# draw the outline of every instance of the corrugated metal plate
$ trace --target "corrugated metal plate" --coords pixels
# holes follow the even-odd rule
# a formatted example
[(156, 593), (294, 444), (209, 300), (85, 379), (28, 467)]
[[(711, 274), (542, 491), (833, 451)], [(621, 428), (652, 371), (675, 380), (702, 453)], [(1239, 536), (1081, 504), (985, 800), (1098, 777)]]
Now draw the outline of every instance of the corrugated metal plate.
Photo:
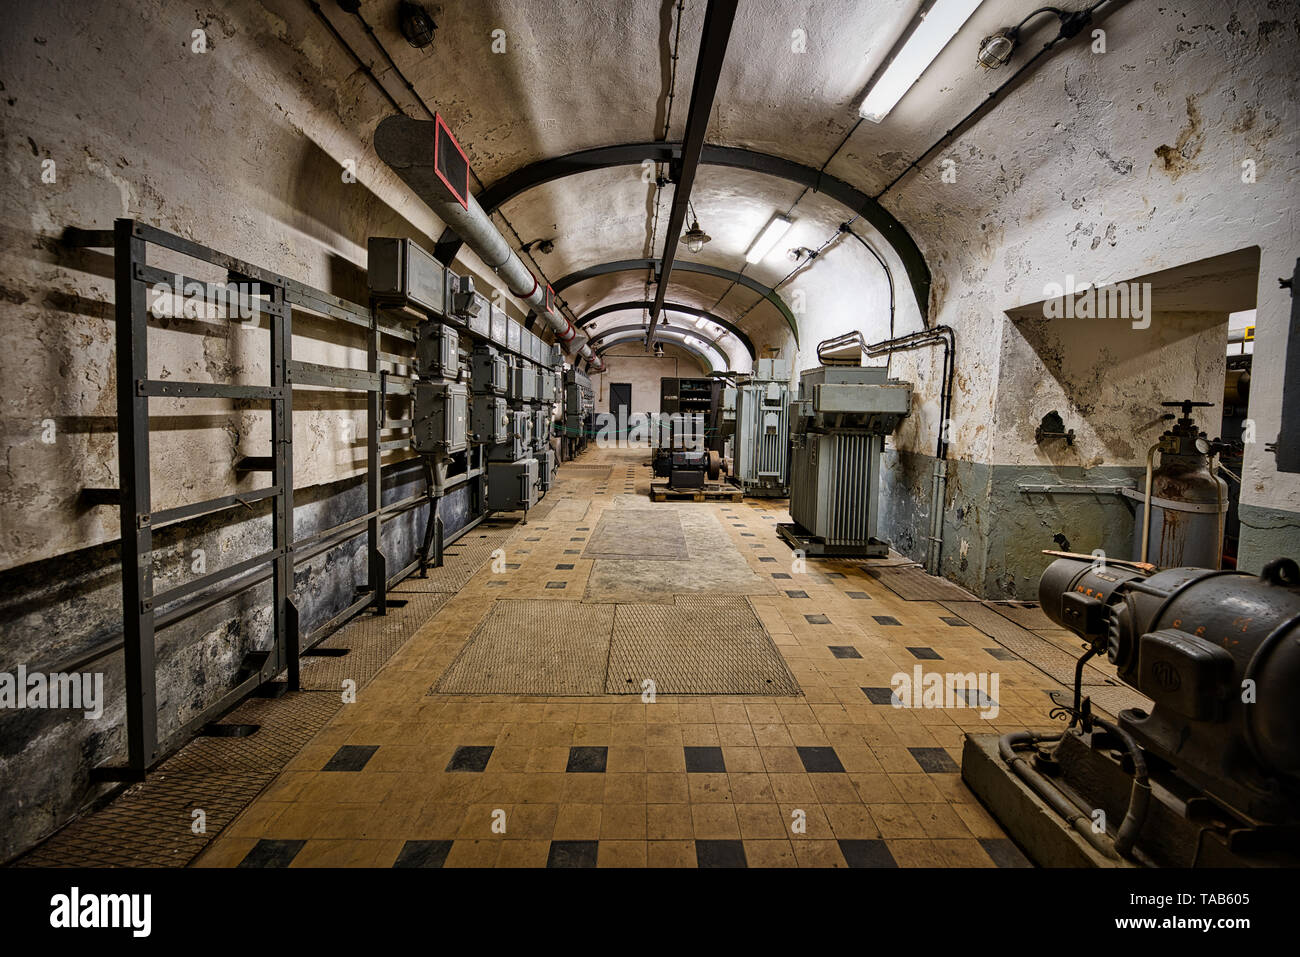
[(796, 681), (747, 599), (740, 597), (710, 597), (678, 596), (674, 604), (619, 604), (610, 646), (607, 693), (642, 693), (645, 679), (653, 680), (657, 694), (708, 694), (781, 696), (802, 694)]
[(886, 585), (902, 599), (910, 601), (976, 601), (975, 596), (945, 578), (928, 575), (920, 566), (864, 566), (864, 572)]
[(431, 689), (430, 694), (594, 695), (603, 693), (614, 605), (562, 600), (505, 599), (496, 601), (488, 615), (478, 625), (459, 654)]

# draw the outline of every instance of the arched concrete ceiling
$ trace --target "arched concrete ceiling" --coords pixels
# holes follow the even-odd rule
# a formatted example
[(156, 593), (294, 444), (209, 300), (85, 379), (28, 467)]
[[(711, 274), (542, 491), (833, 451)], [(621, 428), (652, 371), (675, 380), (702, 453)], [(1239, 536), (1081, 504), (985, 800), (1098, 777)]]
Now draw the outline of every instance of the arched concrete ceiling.
[[(426, 102), (444, 116), (468, 154), (478, 180), (486, 185), (537, 161), (612, 144), (682, 140), (706, 3), (696, 0), (684, 4), (671, 123), (664, 125), (676, 2), (555, 3), (550, 0), (500, 0), (432, 5), (439, 28), (430, 52), (412, 50), (396, 31), (396, 0), (363, 0), (360, 10)], [(858, 123), (857, 108), (867, 83), (914, 16), (921, 0), (829, 0), (811, 4), (742, 0), (725, 57), (707, 137), (708, 144), (756, 150), (819, 169), (870, 195), (879, 190), (1002, 80), (974, 64), (979, 37), (1019, 20), (1029, 8), (1018, 0), (987, 0), (882, 124)], [(500, 210), (523, 239), (555, 238), (554, 253), (533, 255), (550, 279), (602, 262), (659, 255), (674, 187), (656, 190), (637, 167), (614, 167), (566, 177), (520, 194)], [(784, 252), (794, 246), (816, 247), (833, 238), (846, 209), (824, 195), (776, 177), (741, 169), (701, 165), (692, 194), (696, 215), (713, 240), (696, 255), (681, 249), (682, 257), (746, 272), (770, 287), (781, 283), (793, 267)], [(782, 288), (817, 302), (817, 315), (798, 316), (820, 336), (870, 321), (879, 329), (887, 300), (884, 276), (869, 256), (839, 243)], [(792, 355), (795, 345), (781, 312), (749, 289), (697, 274), (673, 271), (668, 298), (719, 313), (740, 324), (758, 347)], [(565, 291), (562, 298), (576, 313), (623, 299), (646, 299), (644, 276), (597, 277)], [(771, 215), (789, 210), (795, 225), (762, 263), (746, 265), (743, 253)], [(383, 65), (354, 19), (328, 3), (330, 18), (368, 62)], [(887, 258), (899, 289), (906, 289), (899, 258), (865, 221), (854, 227)], [(422, 114), (390, 71), (378, 71), (413, 116)], [(1045, 17), (1025, 45), (1040, 43), (1051, 35), (1055, 18)], [(914, 233), (922, 249), (943, 239), (940, 226)], [(854, 303), (838, 302), (825, 291), (853, 287)], [(801, 333), (800, 353), (816, 345)], [(338, 70), (353, 69), (341, 54)]]

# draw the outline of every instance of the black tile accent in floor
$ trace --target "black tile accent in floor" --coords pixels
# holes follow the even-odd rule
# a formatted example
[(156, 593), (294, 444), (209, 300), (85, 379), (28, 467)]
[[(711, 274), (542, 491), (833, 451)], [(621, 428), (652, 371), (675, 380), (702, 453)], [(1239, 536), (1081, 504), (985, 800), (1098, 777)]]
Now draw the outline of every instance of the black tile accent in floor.
[(995, 648), (989, 648), (983, 649), (997, 660), (1007, 661), (1018, 660), (1019, 656), (1007, 649), (1000, 647)]
[(957, 617), (947, 616), (941, 616), (940, 620), (953, 627), (970, 627), (969, 623), (962, 619)]
[(575, 565), (571, 563), (562, 563), (556, 565), (555, 568), (557, 570), (573, 570), (575, 567)]
[(846, 771), (833, 747), (825, 746), (801, 746), (796, 749), (807, 773), (842, 773)]
[(452, 840), (407, 840), (393, 865), (394, 868), (442, 868), (453, 844)]
[(954, 688), (954, 692), (961, 695), (965, 700), (968, 706), (974, 708), (984, 708), (995, 707), (997, 703), (983, 691), (978, 689), (964, 688), (959, 691)]
[(828, 646), (833, 656), (838, 659), (861, 659), (862, 656), (857, 649), (851, 646)]
[(902, 622), (891, 616), (873, 616), (873, 619), (879, 624), (883, 626), (900, 626)]
[(832, 579), (843, 579), (847, 576), (841, 572), (827, 572), (825, 577)]
[(960, 767), (943, 748), (935, 747), (909, 747), (908, 751), (920, 767), (927, 773), (954, 773), (960, 771)]
[(892, 688), (886, 687), (882, 688), (878, 687), (862, 687), (861, 689), (872, 704), (879, 705), (893, 705), (895, 698), (895, 694)]
[(339, 748), (321, 770), (326, 771), (358, 771), (362, 770), (377, 750), (379, 746), (344, 745)]
[(449, 772), (484, 772), (493, 752), (493, 746), (458, 746), (445, 770)]
[(306, 840), (290, 840), (260, 839), (238, 864), (238, 868), (287, 868), (306, 843)]
[(581, 554), (581, 550), (577, 549), (565, 549), (562, 554), (569, 555), (577, 555)]
[(686, 767), (687, 772), (726, 772), (723, 754), (721, 747), (707, 746), (685, 746), (684, 750)]
[(1030, 868), (1032, 864), (1011, 840), (1003, 838), (980, 838), (979, 844), (999, 868)]
[(786, 593), (789, 598), (796, 599), (800, 598), (805, 599), (809, 597), (805, 591), (799, 590), (787, 590)]
[(776, 573), (771, 573), (771, 578), (776, 579), (787, 580), (792, 578), (791, 574), (787, 573), (780, 572)]
[(597, 866), (599, 841), (563, 841), (553, 840), (550, 845), (546, 868), (593, 868)]
[(884, 840), (852, 840), (840, 839), (838, 843), (842, 855), (850, 868), (897, 868), (897, 864)]
[(748, 868), (742, 840), (696, 840), (697, 862), (699, 868)]
[(769, 563), (773, 563), (777, 561), (776, 557), (764, 556), (759, 558), (759, 562)]
[(942, 660), (942, 657), (930, 647), (921, 646), (917, 647), (908, 647), (907, 650), (916, 658), (922, 660)]
[(607, 746), (576, 746), (571, 747), (565, 772), (578, 773), (602, 773), (606, 772), (607, 754)]
[(808, 623), (820, 625), (830, 624), (829, 618), (823, 614), (805, 614), (805, 618)]
[(852, 599), (859, 600), (870, 600), (870, 596), (868, 593), (860, 591), (846, 591), (846, 596)]
[(565, 589), (567, 586), (567, 582), (561, 581), (548, 581), (545, 586), (546, 589)]

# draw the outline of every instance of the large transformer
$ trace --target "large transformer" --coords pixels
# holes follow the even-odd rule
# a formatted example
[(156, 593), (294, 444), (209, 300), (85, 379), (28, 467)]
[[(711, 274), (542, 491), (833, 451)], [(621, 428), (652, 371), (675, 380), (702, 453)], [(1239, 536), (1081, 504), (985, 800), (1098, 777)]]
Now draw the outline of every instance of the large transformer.
[(788, 493), (789, 416), (789, 362), (778, 359), (759, 359), (752, 376), (738, 379), (734, 389), (734, 467), (731, 480), (751, 496), (785, 497)]
[(780, 524), (777, 531), (791, 547), (812, 555), (887, 556), (889, 544), (876, 539), (881, 454), (885, 436), (893, 432), (911, 410), (912, 384), (889, 378), (884, 367), (822, 366), (801, 374), (798, 399), (790, 404), (791, 455), (790, 464), (790, 512), (794, 524)]
[[(1300, 567), (1289, 557), (1269, 562), (1260, 575), (1186, 567), (1157, 570), (1148, 565), (1073, 556), (1056, 559), (1042, 575), (1038, 595), (1045, 614), (1087, 642), (1076, 671), (1073, 701), (1055, 710), (1071, 720), (1063, 733), (1014, 732), (998, 738), (968, 739), (962, 774), (1015, 837), (1029, 817), (1026, 789), (1061, 816), (1056, 830), (1020, 835), (1040, 862), (1064, 863), (1072, 847), (1090, 845), (1097, 864), (1109, 860), (1161, 866), (1294, 866), (1300, 862), (1300, 723), (1296, 718), (1295, 692), (1300, 685)], [(1152, 700), (1153, 707), (1120, 709), (1115, 724), (1095, 714), (1080, 682), (1084, 661), (1103, 654), (1115, 665), (1119, 678)]]

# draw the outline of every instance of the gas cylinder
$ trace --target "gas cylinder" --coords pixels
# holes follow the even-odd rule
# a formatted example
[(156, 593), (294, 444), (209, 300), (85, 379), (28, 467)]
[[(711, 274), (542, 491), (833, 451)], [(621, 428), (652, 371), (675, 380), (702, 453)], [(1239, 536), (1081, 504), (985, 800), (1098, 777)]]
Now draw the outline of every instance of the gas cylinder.
[(1159, 444), (1160, 464), (1152, 471), (1150, 487), (1150, 518), (1146, 555), (1142, 554), (1144, 520), (1142, 509), (1136, 516), (1134, 535), (1134, 555), (1136, 560), (1149, 562), (1161, 568), (1192, 566), (1215, 569), (1220, 567), (1222, 536), (1229, 506), (1227, 483), (1214, 474), (1213, 459), (1217, 446), (1197, 426), (1191, 415), (1192, 407), (1209, 407), (1212, 403), (1183, 400), (1162, 405), (1182, 408), (1182, 415), (1162, 436)]

